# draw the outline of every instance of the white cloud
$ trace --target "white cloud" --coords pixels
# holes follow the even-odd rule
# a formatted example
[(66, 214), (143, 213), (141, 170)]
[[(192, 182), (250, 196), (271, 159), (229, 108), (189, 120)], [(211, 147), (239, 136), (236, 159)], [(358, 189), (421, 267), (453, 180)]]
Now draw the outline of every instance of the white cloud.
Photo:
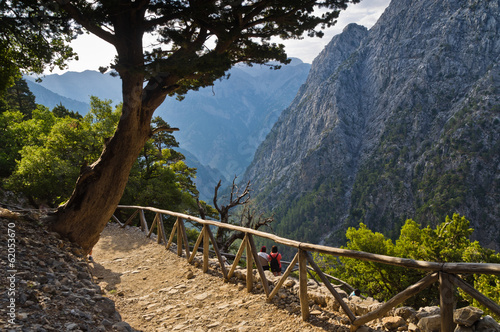
[[(307, 63), (311, 63), (331, 39), (335, 35), (341, 32), (345, 26), (351, 23), (356, 23), (371, 28), (375, 23), (388, 5), (391, 0), (365, 0), (357, 4), (348, 6), (347, 10), (341, 12), (336, 25), (326, 30), (323, 38), (312, 38), (306, 37), (301, 40), (288, 40), (284, 41), (276, 40), (274, 41), (284, 44), (289, 57), (296, 57)], [(106, 66), (110, 64), (114, 58), (116, 54), (114, 47), (102, 40), (92, 35), (86, 34), (80, 36), (72, 42), (72, 46), (79, 56), (79, 60), (70, 62), (67, 70), (79, 72), (86, 70), (97, 70), (101, 66)], [(61, 73), (61, 70), (55, 70), (54, 73)]]

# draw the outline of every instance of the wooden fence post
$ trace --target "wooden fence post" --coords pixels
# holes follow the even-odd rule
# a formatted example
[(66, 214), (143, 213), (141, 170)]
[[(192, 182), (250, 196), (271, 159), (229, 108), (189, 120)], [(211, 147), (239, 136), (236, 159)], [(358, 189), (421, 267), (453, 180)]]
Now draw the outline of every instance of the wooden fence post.
[(181, 219), (180, 226), (182, 235), (184, 243), (184, 245), (186, 253), (186, 256), (189, 260), (190, 254), (189, 244), (188, 240), (185, 226), (183, 221)]
[(183, 222), (181, 218), (177, 218), (177, 254), (179, 257), (182, 256), (182, 241), (183, 237), (181, 229), (181, 223)]
[(474, 298), (497, 315), (500, 316), (500, 305), (495, 302), (479, 292), (473, 287), (464, 281), (460, 278), (452, 274), (449, 275), (451, 281), (455, 286), (459, 287), (468, 294)]
[(306, 257), (310, 264), (323, 282), (324, 284), (334, 297), (339, 303), (343, 310), (346, 314), (351, 322), (351, 323), (355, 321), (356, 317), (349, 307), (348, 306), (343, 300), (339, 293), (337, 292), (323, 273), (318, 266), (314, 261), (308, 252), (305, 252)]
[(204, 237), (203, 240), (203, 271), (205, 274), (208, 270), (209, 258), (209, 244), (210, 238), (208, 232), (208, 225), (204, 225), (203, 228)]
[(441, 313), (440, 311), (441, 319), (441, 331), (453, 331), (455, 327), (453, 320), (453, 306), (454, 302), (453, 285), (450, 280), (449, 274), (443, 272), (439, 272), (439, 277), (440, 287), (439, 286), (440, 293), (440, 305)]
[(159, 244), (161, 243), (162, 233), (161, 221), (160, 220), (158, 217), (159, 214), (157, 212), (154, 218), (156, 220), (157, 230), (157, 244)]
[(147, 223), (145, 216), (144, 211), (142, 208), (140, 211), (141, 229), (143, 232), (148, 233), (149, 231)]
[(163, 220), (161, 213), (157, 213), (156, 218), (157, 216), (157, 225), (158, 225), (161, 232), (159, 230), (158, 235), (158, 243), (160, 243), (160, 232), (161, 234), (161, 239), (164, 243), (165, 247), (167, 246), (167, 242)]
[(409, 298), (417, 294), (428, 287), (437, 282), (439, 277), (437, 272), (431, 274), (426, 276), (419, 281), (415, 284), (406, 288), (405, 290), (399, 293), (376, 309), (360, 317), (356, 318), (351, 326), (351, 331), (355, 331), (359, 327), (364, 324), (368, 322), (384, 316), (384, 314), (391, 310), (393, 308), (407, 300)]
[(294, 267), (297, 263), (299, 258), (299, 253), (297, 253), (294, 257), (292, 261), (283, 275), (275, 286), (275, 287), (269, 295), (268, 294), (267, 302), (270, 302), (271, 300), (277, 293), (283, 284), (291, 273)]
[(155, 218), (154, 217), (151, 227), (147, 236), (149, 238), (153, 232), (155, 227), (157, 226), (157, 219)]
[(204, 237), (204, 231), (202, 230), (199, 234), (199, 235), (193, 248), (193, 253), (192, 251), (191, 255), (188, 260), (189, 263), (192, 263), (193, 260)]
[(247, 239), (247, 235), (245, 232), (245, 235), (240, 245), (240, 247), (236, 255), (230, 270), (227, 277), (228, 280), (232, 277), (235, 270), (238, 265), (239, 261), (241, 258), (246, 247)]
[(218, 260), (221, 267), (221, 269), (224, 279), (227, 279), (227, 271), (223, 260), (217, 245), (217, 243), (208, 225), (206, 229), (206, 235), (207, 233), (209, 239), (211, 240), (212, 244), (214, 250)]
[(247, 267), (246, 280), (247, 288), (247, 292), (251, 292), (253, 288), (253, 257), (250, 242), (249, 244), (248, 237), (247, 238), (246, 247)]
[(299, 249), (298, 253), (299, 257), (298, 259), (299, 263), (299, 296), (301, 308), (302, 317), (303, 321), (307, 321), (310, 316), (309, 305), (309, 301), (307, 293), (307, 253), (305, 250)]
[(169, 249), (174, 237), (176, 233), (178, 223), (178, 219), (177, 219), (173, 226), (170, 236), (170, 237), (166, 246), (166, 249)]
[(140, 210), (136, 210), (127, 220), (121, 227), (123, 228), (124, 227), (130, 224), (133, 219), (137, 214), (139, 211)]
[(260, 262), (256, 247), (253, 238), (251, 234), (248, 234), (248, 242), (250, 245), (251, 250), (258, 272), (259, 273), (266, 296), (270, 295), (269, 294), (269, 285), (262, 266)]
[(125, 224), (122, 224), (120, 220), (113, 214), (112, 217), (112, 219), (116, 221), (120, 226), (121, 227), (125, 226), (123, 225)]

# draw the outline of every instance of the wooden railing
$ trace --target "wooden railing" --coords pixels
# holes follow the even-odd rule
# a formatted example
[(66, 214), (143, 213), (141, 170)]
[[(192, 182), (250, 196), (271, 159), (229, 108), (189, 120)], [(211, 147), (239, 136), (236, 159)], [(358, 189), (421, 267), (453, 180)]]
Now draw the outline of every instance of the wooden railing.
[[(203, 240), (203, 271), (208, 272), (209, 252), (210, 241), (219, 262), (224, 279), (229, 280), (233, 275), (237, 264), (246, 250), (246, 280), (247, 290), (251, 292), (253, 285), (253, 266), (255, 262), (268, 302), (275, 296), (298, 262), (299, 270), (299, 295), (302, 319), (307, 321), (310, 316), (307, 289), (308, 262), (339, 304), (348, 317), (351, 323), (351, 331), (355, 331), (364, 324), (381, 317), (390, 310), (435, 283), (439, 282), (441, 317), (441, 331), (453, 331), (453, 286), (458, 287), (500, 317), (500, 306), (492, 300), (482, 294), (460, 278), (457, 274), (489, 274), (500, 275), (500, 264), (468, 263), (440, 263), (401, 258), (311, 244), (295, 241), (264, 232), (234, 225), (203, 219), (180, 213), (148, 207), (119, 205), (118, 209), (136, 209), (124, 224), (116, 216), (112, 217), (124, 227), (132, 222), (133, 218), (139, 213), (141, 229), (150, 236), (156, 226), (158, 243), (163, 242), (166, 248), (170, 248), (175, 235), (177, 235), (177, 254), (181, 257), (184, 250), (189, 263), (192, 262)], [(398, 294), (373, 311), (361, 316), (357, 317), (343, 300), (341, 296), (312, 258), (310, 252), (346, 257), (414, 269), (424, 270), (430, 272), (427, 276)], [(297, 249), (297, 253), (272, 291), (271, 291), (263, 269), (258, 258), (253, 236), (269, 239), (276, 243)], [(228, 271), (213, 235), (210, 226), (222, 227), (231, 230), (243, 232), (245, 235), (231, 267)], [(203, 227), (191, 252), (183, 220), (200, 223)], [(162, 214), (169, 215), (177, 218), (170, 236), (167, 240), (162, 220)], [(155, 213), (155, 218), (149, 228), (143, 211), (150, 211)]]

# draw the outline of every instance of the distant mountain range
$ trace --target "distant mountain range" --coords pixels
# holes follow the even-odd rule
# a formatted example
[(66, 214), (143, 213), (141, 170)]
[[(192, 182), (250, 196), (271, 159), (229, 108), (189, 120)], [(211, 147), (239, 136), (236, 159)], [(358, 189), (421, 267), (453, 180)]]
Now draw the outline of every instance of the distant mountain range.
[[(174, 134), (180, 145), (180, 149), (186, 156), (186, 161), (189, 166), (199, 168), (196, 182), (202, 199), (212, 201), (214, 189), (219, 180), (232, 181), (234, 176), (241, 176), (251, 161), (254, 153), (260, 142), (264, 139), (283, 109), (288, 106), (307, 77), (311, 65), (294, 58), (291, 63), (278, 70), (272, 70), (267, 66), (237, 66), (230, 70), (230, 78), (217, 81), (211, 87), (189, 92), (182, 102), (171, 96), (156, 110), (155, 116), (160, 116), (172, 126), (181, 129)], [(84, 115), (89, 111), (90, 96), (96, 96), (102, 99), (110, 99), (117, 103), (121, 102), (121, 82), (119, 78), (93, 71), (85, 71), (80, 73), (70, 72), (59, 75), (47, 75), (41, 82), (37, 82), (32, 78), (26, 77), (30, 89), (36, 97), (36, 102), (52, 108), (61, 103), (69, 109)]]
[(302, 241), (338, 245), (344, 243), (346, 228), (364, 223), (372, 230), (397, 238), (402, 224), (408, 217), (423, 225), (435, 225), (444, 221), (446, 216), (458, 213), (470, 220), (475, 237), (482, 245), (500, 250), (500, 7), (498, 1), (437, 0), (398, 0), (391, 3), (379, 20), (370, 30), (355, 24), (347, 26), (342, 34), (336, 36), (314, 61), (309, 76), (292, 103), (281, 115), (264, 142), (260, 145), (243, 180), (251, 180), (260, 206), (274, 213), (276, 221), (274, 228), (279, 235)]

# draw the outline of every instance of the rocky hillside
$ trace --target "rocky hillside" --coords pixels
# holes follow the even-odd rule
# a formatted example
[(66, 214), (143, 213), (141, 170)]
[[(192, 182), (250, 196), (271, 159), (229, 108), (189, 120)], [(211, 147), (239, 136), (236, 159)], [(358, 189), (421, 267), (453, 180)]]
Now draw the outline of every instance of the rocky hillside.
[[(93, 280), (87, 262), (80, 248), (60, 238), (58, 234), (49, 232), (37, 221), (38, 213), (27, 218), (22, 214), (16, 213), (0, 207), (0, 239), (7, 245), (7, 238), (14, 238), (16, 246), (11, 248), (14, 254), (8, 256), (10, 260), (2, 259), (0, 273), (3, 292), (0, 298), (1, 306), (0, 331), (100, 331), (131, 332), (136, 331), (127, 322), (123, 321), (112, 300), (102, 294), (100, 287)], [(2, 246), (5, 250), (2, 257), (7, 258), (7, 246)]]
[(409, 217), (424, 225), (442, 222), (446, 216), (456, 212), (467, 217), (475, 231), (474, 236), (485, 246), (500, 249), (500, 67), (500, 1), (446, 0), (394, 0), (374, 27), (368, 31), (361, 26), (349, 25), (341, 35), (336, 36), (314, 61), (309, 76), (292, 103), (283, 113), (257, 152), (244, 178), (252, 180), (260, 204), (275, 213), (277, 233), (297, 239), (330, 244), (340, 244), (347, 226), (357, 226), (361, 221), (373, 229), (396, 237), (403, 222)]

